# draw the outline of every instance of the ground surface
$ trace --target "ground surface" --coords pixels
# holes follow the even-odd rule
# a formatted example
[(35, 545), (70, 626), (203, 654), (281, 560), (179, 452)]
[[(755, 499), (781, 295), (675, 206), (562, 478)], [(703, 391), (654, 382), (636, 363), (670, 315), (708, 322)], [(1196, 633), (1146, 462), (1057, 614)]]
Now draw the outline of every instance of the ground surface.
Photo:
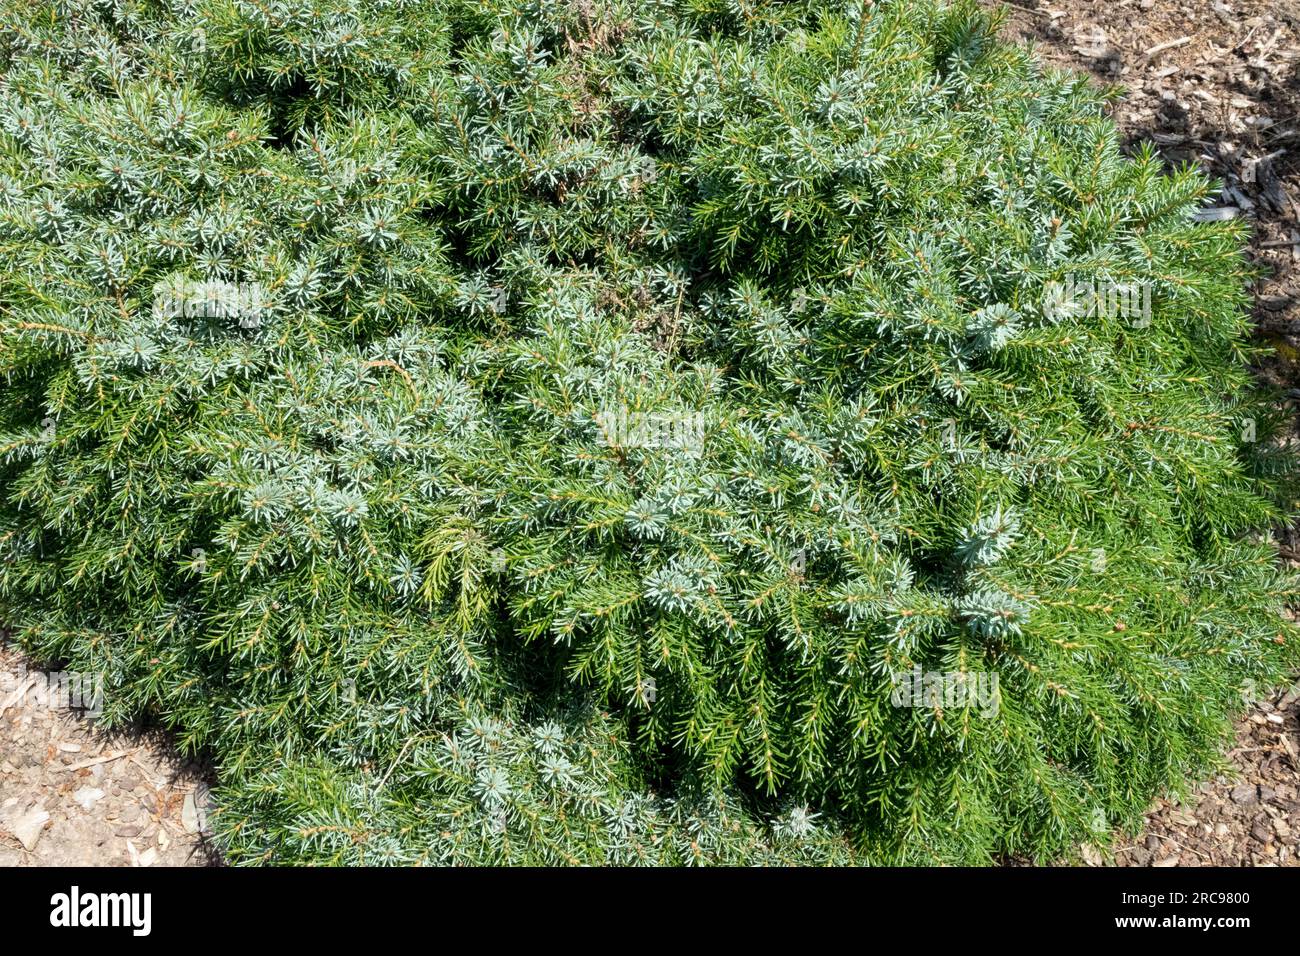
[(161, 734), (109, 734), (40, 693), (41, 672), (27, 673), (17, 653), (0, 646), (0, 865), (182, 866), (209, 863), (213, 858), (202, 831), (206, 828), (206, 779), (198, 766), (178, 760)]
[[(1112, 112), (1131, 149), (1150, 141), (1170, 163), (1195, 162), (1225, 183), (1219, 214), (1244, 217), (1255, 226), (1250, 255), (1268, 274), (1255, 285), (1257, 338), (1275, 350), (1259, 367), (1261, 377), (1290, 390), (1291, 408), (1300, 413), (1300, 0), (1013, 0), (1004, 33), (1036, 44), (1043, 59), (1057, 66), (1081, 69), (1126, 91)], [(109, 736), (68, 713), (21, 702), (5, 707), (19, 679), (19, 656), (0, 648), (0, 865), (192, 865), (215, 860), (202, 833), (207, 779), (198, 767), (178, 761), (161, 736)], [(1300, 690), (1299, 686), (1257, 704), (1238, 728), (1237, 746), (1226, 756), (1233, 769), (1199, 785), (1185, 803), (1157, 802), (1140, 837), (1120, 844), (1113, 861), (1085, 846), (1083, 861), (1134, 866), (1215, 865), (1300, 865)], [(1300, 563), (1300, 527), (1278, 531), (1284, 559)]]
[[(1148, 816), (1146, 829), (1138, 839), (1119, 845), (1115, 862), (1130, 866), (1300, 866), (1300, 699), (1300, 684), (1286, 693), (1261, 703), (1238, 727), (1236, 747), (1227, 754), (1236, 772), (1201, 783), (1183, 805), (1162, 799)], [(1084, 861), (1096, 865), (1100, 856), (1085, 849)]]

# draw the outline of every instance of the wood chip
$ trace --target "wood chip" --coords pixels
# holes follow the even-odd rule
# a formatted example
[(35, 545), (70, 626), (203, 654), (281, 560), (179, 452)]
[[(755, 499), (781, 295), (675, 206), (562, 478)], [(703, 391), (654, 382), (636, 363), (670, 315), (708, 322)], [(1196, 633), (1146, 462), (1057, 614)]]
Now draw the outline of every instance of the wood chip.
[(50, 814), (41, 808), (30, 812), (16, 821), (13, 827), (13, 833), (25, 850), (29, 852), (33, 851), (43, 831), (46, 824), (50, 819)]
[(1199, 210), (1192, 216), (1194, 220), (1202, 222), (1222, 221), (1232, 219), (1237, 217), (1241, 210), (1233, 206), (1223, 207), (1210, 208)]
[(29, 691), (38, 681), (38, 677), (34, 675), (30, 675), (25, 682), (21, 683), (13, 692), (0, 703), (0, 717), (2, 717), (7, 710), (15, 706), (23, 700)]
[(1167, 41), (1147, 49), (1144, 53), (1145, 56), (1151, 57), (1167, 50), (1183, 46), (1191, 42), (1194, 37), (1186, 36), (1175, 40)]
[(116, 760), (134, 753), (134, 751), (123, 751), (116, 753), (81, 761), (61, 768), (66, 771), (74, 771)]
[(181, 816), (182, 825), (185, 831), (192, 834), (200, 832), (201, 827), (198, 806), (193, 792), (186, 794), (183, 802)]
[(1293, 767), (1300, 771), (1300, 758), (1294, 745), (1287, 734), (1284, 733), (1280, 735), (1280, 739), (1290, 758)]

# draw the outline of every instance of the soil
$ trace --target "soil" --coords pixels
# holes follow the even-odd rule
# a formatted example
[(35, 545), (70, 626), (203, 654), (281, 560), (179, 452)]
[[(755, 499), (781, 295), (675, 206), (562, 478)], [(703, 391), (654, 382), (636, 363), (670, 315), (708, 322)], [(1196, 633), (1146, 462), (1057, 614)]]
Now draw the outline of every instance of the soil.
[(209, 777), (202, 766), (178, 758), (162, 733), (110, 733), (62, 704), (60, 698), (40, 692), (49, 685), (46, 673), (28, 669), (17, 651), (0, 646), (0, 866), (178, 866), (211, 864), (218, 859), (205, 834)]
[[(1130, 152), (1150, 142), (1170, 164), (1195, 163), (1223, 182), (1216, 215), (1244, 218), (1254, 226), (1249, 254), (1265, 273), (1254, 287), (1258, 344), (1273, 347), (1257, 367), (1261, 379), (1281, 388), (1295, 421), (1293, 440), (1300, 440), (1300, 0), (1013, 0), (1003, 29), (1008, 37), (1033, 43), (1044, 62), (1089, 73), (1100, 83), (1120, 85), (1126, 93), (1111, 110)], [(209, 771), (177, 757), (162, 734), (107, 734), (91, 720), (24, 701), (6, 705), (21, 677), (19, 654), (0, 646), (0, 865), (198, 865), (219, 862), (204, 832)], [(1080, 858), (1087, 865), (1156, 866), (1300, 866), (1300, 684), (1257, 703), (1238, 726), (1237, 745), (1226, 756), (1233, 770), (1197, 785), (1184, 803), (1162, 799), (1151, 809), (1143, 834), (1108, 857), (1085, 845)], [(1276, 530), (1283, 559), (1300, 566), (1300, 525)]]
[[(1237, 773), (1221, 775), (1200, 784), (1183, 804), (1161, 799), (1147, 817), (1146, 829), (1139, 839), (1118, 847), (1114, 861), (1124, 866), (1300, 866), (1300, 731), (1300, 683), (1289, 691), (1257, 704), (1253, 712), (1238, 725), (1237, 744), (1227, 755)], [(1097, 865), (1096, 856), (1085, 852), (1084, 861)]]

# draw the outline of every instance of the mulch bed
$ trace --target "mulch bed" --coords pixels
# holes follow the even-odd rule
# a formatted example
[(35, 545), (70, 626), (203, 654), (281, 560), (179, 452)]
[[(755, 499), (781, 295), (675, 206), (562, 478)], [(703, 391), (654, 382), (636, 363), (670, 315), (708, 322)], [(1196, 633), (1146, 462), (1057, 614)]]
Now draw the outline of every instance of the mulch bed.
[[(1300, 700), (1300, 685), (1286, 693), (1257, 704), (1255, 710), (1238, 725), (1237, 745), (1226, 755), (1236, 771), (1199, 784), (1183, 804), (1162, 799), (1148, 816), (1145, 832), (1135, 841), (1119, 845), (1113, 861), (1121, 866), (1300, 866)], [(1099, 854), (1085, 853), (1085, 863), (1101, 864)]]
[(210, 775), (206, 768), (177, 756), (162, 732), (110, 733), (69, 707), (57, 691), (52, 692), (48, 672), (29, 670), (18, 651), (4, 646), (0, 637), (0, 866), (120, 866), (155, 867), (201, 865), (216, 862), (217, 856), (206, 833)]

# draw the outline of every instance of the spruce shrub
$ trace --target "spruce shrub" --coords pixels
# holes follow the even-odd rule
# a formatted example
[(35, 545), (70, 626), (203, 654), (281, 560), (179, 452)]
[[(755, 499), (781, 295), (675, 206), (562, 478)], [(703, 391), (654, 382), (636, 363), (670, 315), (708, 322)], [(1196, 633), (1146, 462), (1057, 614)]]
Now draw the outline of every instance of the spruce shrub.
[(109, 720), (154, 714), (218, 764), (218, 837), (231, 861), (279, 863), (984, 863), (1010, 853), (1046, 861), (1137, 820), (1153, 794), (1214, 761), (1247, 686), (1277, 682), (1300, 663), (1296, 630), (1280, 613), (1296, 582), (1281, 574), (1266, 530), (1295, 505), (1269, 402), (1250, 386), (1244, 227), (1195, 217), (1215, 187), (1193, 169), (1167, 170), (1150, 150), (1125, 159), (1100, 91), (995, 38), (997, 22), (970, 0), (745, 0), (0, 0), (0, 614), (30, 651), (105, 676)]

